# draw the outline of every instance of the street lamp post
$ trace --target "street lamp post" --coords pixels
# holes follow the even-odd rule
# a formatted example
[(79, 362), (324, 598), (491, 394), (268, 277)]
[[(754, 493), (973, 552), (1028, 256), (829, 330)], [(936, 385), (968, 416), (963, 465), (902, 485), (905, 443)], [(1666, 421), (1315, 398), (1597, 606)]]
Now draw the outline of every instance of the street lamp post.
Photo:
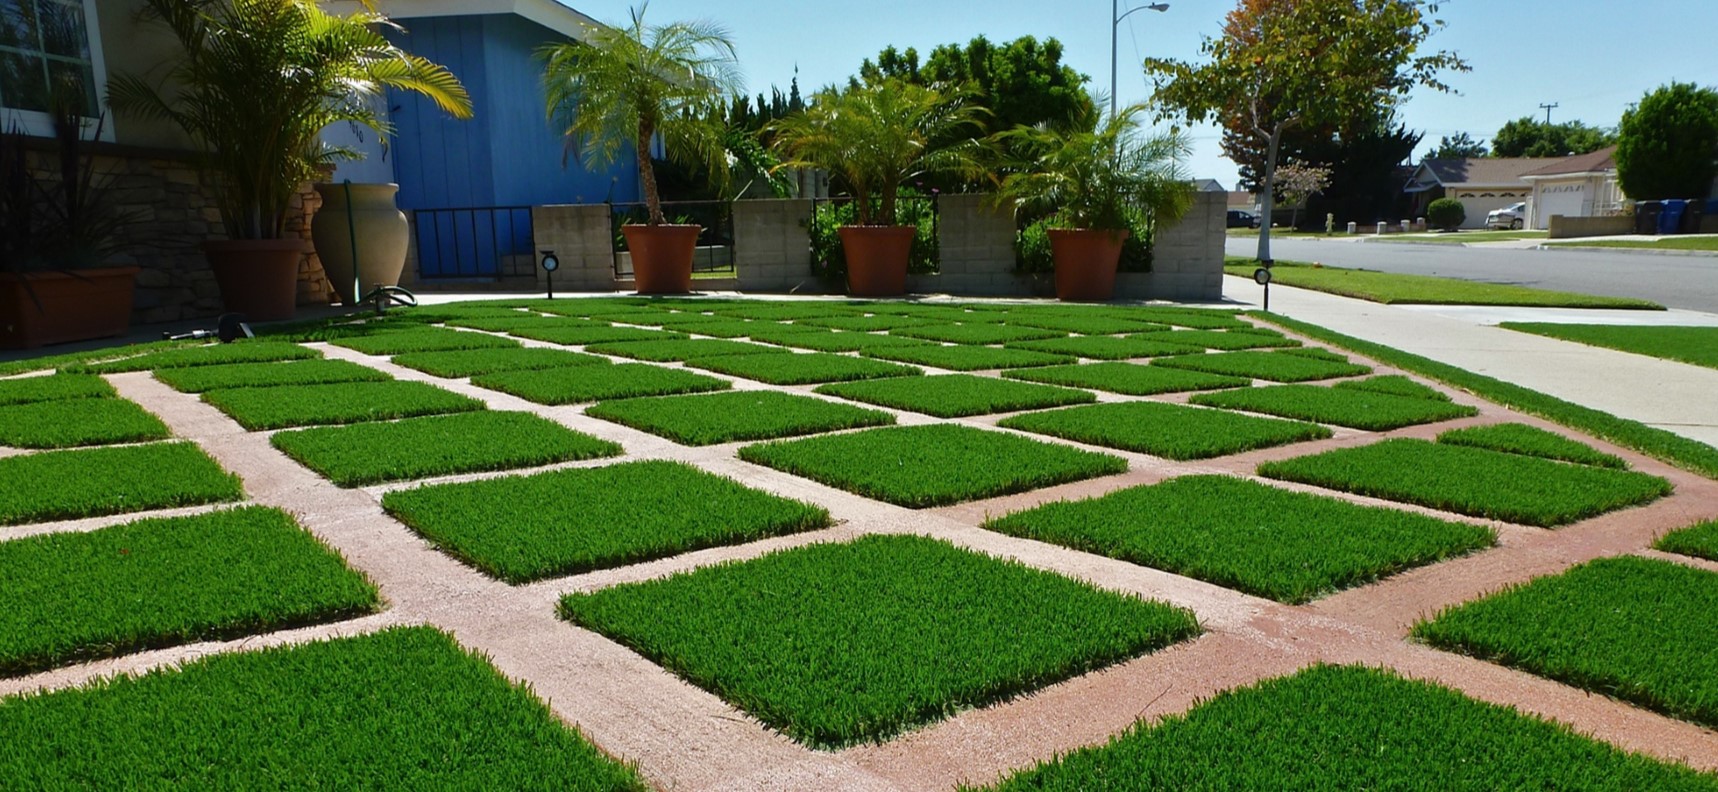
[(1132, 8), (1124, 13), (1120, 12), (1119, 0), (1112, 0), (1112, 33), (1111, 66), (1110, 115), (1113, 119), (1117, 111), (1117, 53), (1119, 25), (1123, 19), (1136, 12), (1147, 9), (1159, 12), (1168, 11), (1169, 3), (1158, 2)]

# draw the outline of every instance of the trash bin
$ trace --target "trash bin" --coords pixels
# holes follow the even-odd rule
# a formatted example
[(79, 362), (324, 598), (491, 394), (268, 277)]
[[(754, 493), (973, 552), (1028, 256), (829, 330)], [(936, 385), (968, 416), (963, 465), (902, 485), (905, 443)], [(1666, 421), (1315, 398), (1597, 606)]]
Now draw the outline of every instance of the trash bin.
[(1670, 199), (1662, 202), (1662, 208), (1659, 215), (1657, 233), (1661, 235), (1677, 234), (1687, 202), (1681, 199)]
[(1658, 220), (1661, 209), (1660, 201), (1640, 201), (1635, 204), (1635, 234), (1655, 234), (1657, 230)]
[(1689, 234), (1700, 233), (1703, 214), (1703, 202), (1696, 200), (1688, 200), (1684, 209), (1680, 226), (1680, 233)]

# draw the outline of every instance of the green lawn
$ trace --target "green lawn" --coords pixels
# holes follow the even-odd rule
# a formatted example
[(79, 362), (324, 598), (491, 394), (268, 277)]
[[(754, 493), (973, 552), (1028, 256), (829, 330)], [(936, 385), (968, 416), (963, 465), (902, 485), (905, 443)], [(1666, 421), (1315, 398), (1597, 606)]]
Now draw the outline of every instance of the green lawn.
[(55, 533), (0, 543), (0, 574), (7, 582), (0, 590), (0, 675), (17, 675), (84, 660), (185, 643), (231, 637), (347, 618), (376, 610), (380, 604), (376, 588), (279, 510), (249, 507), (187, 517), (143, 520), (86, 533)]
[(85, 398), (110, 397), (117, 394), (112, 386), (99, 376), (87, 374), (57, 374), (44, 376), (31, 376), (0, 380), (0, 405), (8, 405)]
[(1445, 431), (1436, 438), (1439, 443), (1469, 446), (1536, 457), (1618, 469), (1627, 469), (1627, 463), (1616, 456), (1600, 452), (1590, 446), (1549, 431), (1521, 424), (1498, 424)]
[(1655, 542), (1654, 547), (1660, 550), (1695, 557), (1718, 561), (1718, 520), (1711, 520), (1666, 534)]
[(0, 751), (0, 777), (17, 789), (270, 789), (305, 786), (327, 789), (489, 789), (600, 792), (647, 789), (635, 771), (600, 753), (524, 688), (508, 682), (489, 664), (431, 627), (402, 627), (366, 636), (214, 656), (144, 674), (99, 680), (79, 688), (0, 700), (0, 743), (29, 749)]
[(594, 344), (587, 346), (585, 351), (655, 362), (683, 361), (688, 359), (726, 355), (775, 354), (786, 353), (780, 347), (721, 339), (683, 339), (677, 340), (635, 341)]
[(822, 353), (766, 355), (725, 355), (709, 358), (696, 358), (686, 361), (687, 366), (778, 385), (795, 385), (912, 376), (924, 373), (917, 368), (852, 356)]
[(1243, 330), (1201, 330), (1197, 329), (1179, 330), (1159, 334), (1149, 338), (1161, 343), (1183, 345), (1193, 350), (1208, 349), (1223, 351), (1235, 351), (1249, 349), (1300, 347), (1302, 342), (1287, 338), (1280, 333), (1254, 328)]
[(434, 414), (482, 410), (483, 402), (420, 382), (384, 381), (208, 390), (201, 397), (249, 430), (265, 430), (321, 424), (342, 424), (394, 419)]
[(603, 366), (587, 366), (542, 370), (501, 372), (471, 378), (474, 385), (511, 394), (540, 404), (560, 405), (649, 396), (704, 392), (728, 389), (733, 385), (729, 381), (687, 371), (644, 364), (618, 364)]
[(609, 363), (606, 358), (562, 350), (539, 348), (501, 348), (497, 349), (458, 350), (404, 353), (394, 357), (391, 362), (436, 376), (448, 378), (466, 378), (495, 372), (521, 370), (535, 370)]
[(587, 409), (585, 414), (655, 434), (686, 445), (709, 445), (737, 441), (767, 439), (894, 423), (893, 415), (806, 396), (778, 392), (746, 390), (711, 394), (651, 397), (602, 402)]
[(1499, 325), (1508, 329), (1595, 346), (1712, 368), (1718, 368), (1718, 327), (1585, 325), (1569, 324), (1505, 322)]
[(1367, 242), (1379, 242), (1459, 245), (1473, 243), (1530, 240), (1542, 240), (1548, 238), (1548, 233), (1544, 231), (1514, 230), (1477, 231), (1473, 230), (1465, 230), (1452, 233), (1422, 234), (1372, 236)]
[(0, 406), (0, 445), (22, 448), (62, 448), (164, 439), (170, 435), (167, 427), (155, 416), (132, 402), (117, 398), (76, 398), (56, 401), (46, 401)]
[(220, 365), (157, 369), (154, 374), (157, 379), (181, 392), (198, 393), (216, 389), (340, 383), (344, 382), (383, 381), (392, 379), (389, 375), (364, 365), (342, 360), (311, 359), (285, 362), (239, 363)]
[(441, 329), (421, 329), (380, 333), (350, 338), (337, 339), (331, 343), (370, 355), (389, 356), (411, 352), (506, 348), (515, 348), (519, 346), (517, 341), (483, 333)]
[(1006, 348), (1018, 349), (1104, 360), (1124, 360), (1157, 356), (1186, 354), (1201, 351), (1198, 345), (1187, 346), (1165, 342), (1162, 338), (1173, 334), (1161, 331), (1127, 336), (1079, 336), (1009, 343)]
[(1340, 389), (1347, 389), (1450, 402), (1450, 396), (1429, 386), (1422, 384), (1402, 375), (1383, 375), (1356, 380), (1346, 380), (1334, 383), (1333, 387)]
[(825, 385), (815, 389), (819, 393), (948, 418), (1095, 402), (1095, 396), (1085, 391), (972, 375), (956, 374), (914, 378), (900, 378)]
[(402, 421), (316, 428), (276, 433), (270, 442), (293, 459), (344, 487), (470, 472), (539, 466), (560, 462), (620, 455), (621, 447), (524, 412), (480, 411), (406, 419)]
[(98, 516), (238, 500), (244, 496), (239, 478), (223, 470), (193, 443), (177, 442), (120, 447), (66, 450), (0, 458), (0, 525), (7, 525)]
[(845, 331), (826, 332), (817, 328), (807, 328), (798, 332), (774, 334), (769, 343), (798, 348), (827, 352), (864, 352), (871, 349), (883, 347), (936, 347), (932, 342), (897, 336)]
[(889, 331), (893, 335), (939, 342), (973, 345), (988, 345), (1012, 342), (1054, 338), (1068, 336), (1067, 332), (1029, 327), (1020, 327), (986, 323), (934, 325), (900, 328)]
[(177, 348), (151, 352), (103, 362), (80, 365), (68, 365), (60, 370), (69, 373), (114, 373), (234, 363), (251, 363), (309, 359), (323, 357), (320, 352), (291, 343), (258, 340), (231, 343)]
[(1547, 244), (1560, 247), (1579, 247), (1624, 248), (1690, 251), (1718, 251), (1718, 236), (1705, 236), (1677, 237), (1654, 240), (1585, 240), (1565, 242), (1551, 242)]
[(860, 351), (865, 356), (928, 366), (955, 371), (970, 371), (1039, 366), (1074, 363), (1073, 356), (1017, 349), (964, 344), (952, 346), (926, 344), (903, 346), (889, 345), (873, 346)]
[(678, 462), (644, 461), (389, 492), (383, 499), (383, 508), (448, 554), (512, 584), (645, 561), (718, 545), (744, 543), (772, 536), (822, 528), (831, 523), (826, 510), (764, 493)]
[(880, 315), (850, 315), (810, 318), (794, 322), (792, 326), (803, 330), (821, 328), (861, 332), (880, 332), (903, 328), (936, 324), (934, 320), (901, 315), (878, 314)]
[(1100, 390), (1128, 395), (1142, 396), (1178, 392), (1249, 386), (1249, 379), (1168, 368), (1124, 363), (1096, 363), (1092, 364), (1052, 366), (1004, 371), (1003, 377), (1043, 383)]
[(1202, 459), (1332, 436), (1330, 430), (1315, 424), (1251, 416), (1152, 401), (1135, 401), (1082, 406), (1025, 414), (1004, 419), (999, 426), (1177, 460)]
[(1090, 336), (1107, 336), (1143, 333), (1168, 330), (1167, 325), (1139, 320), (1131, 320), (1101, 315), (1067, 315), (1020, 313), (1010, 312), (1003, 324), (1010, 326), (1036, 328)]
[(1478, 415), (1478, 409), (1445, 401), (1359, 390), (1302, 385), (1267, 386), (1194, 395), (1190, 403), (1260, 413), (1294, 419), (1374, 431), (1386, 431), (1408, 426)]
[(557, 344), (577, 346), (602, 343), (685, 339), (684, 333), (668, 332), (632, 327), (613, 327), (605, 324), (591, 327), (540, 327), (534, 326), (522, 327), (509, 331), (509, 335)]
[[(660, 326), (665, 330), (686, 334), (724, 338), (739, 338), (747, 336), (753, 332), (762, 330), (757, 322), (699, 315), (694, 318), (686, 319), (674, 319)], [(764, 327), (787, 327), (764, 323)]]
[(897, 536), (864, 538), (845, 544), (819, 544), (660, 579), (565, 597), (561, 613), (576, 623), (606, 634), (793, 738), (821, 748), (881, 740), (964, 709), (1007, 698), (1192, 637), (1200, 631), (1192, 613), (959, 549), (931, 538)]
[(1372, 369), (1366, 366), (1288, 351), (1239, 351), (1166, 357), (1153, 360), (1152, 365), (1230, 376), (1285, 382), (1299, 382), (1337, 378), (1371, 373)]
[[(1387, 304), (1479, 305), (1581, 308), (1611, 308), (1664, 310), (1662, 305), (1643, 300), (1552, 291), (1506, 284), (1485, 283), (1432, 276), (1387, 273), (1367, 270), (1310, 265), (1300, 262), (1277, 261), (1273, 269), (1273, 284), (1308, 289)], [(1232, 258), (1225, 268), (1225, 273), (1251, 279), (1256, 263), (1244, 260), (1237, 265)]]

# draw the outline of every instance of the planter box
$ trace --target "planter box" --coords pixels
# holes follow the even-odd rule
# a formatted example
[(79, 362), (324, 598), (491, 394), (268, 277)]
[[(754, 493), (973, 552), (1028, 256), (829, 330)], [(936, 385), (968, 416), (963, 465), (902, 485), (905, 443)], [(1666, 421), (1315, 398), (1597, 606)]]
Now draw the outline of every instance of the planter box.
[(113, 267), (72, 271), (0, 275), (0, 348), (17, 349), (122, 335), (129, 329), (137, 267)]

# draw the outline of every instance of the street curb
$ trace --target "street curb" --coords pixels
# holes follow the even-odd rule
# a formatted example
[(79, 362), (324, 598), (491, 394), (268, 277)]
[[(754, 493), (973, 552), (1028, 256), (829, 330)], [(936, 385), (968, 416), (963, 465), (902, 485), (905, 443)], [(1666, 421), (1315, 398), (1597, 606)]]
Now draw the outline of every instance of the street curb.
[(1718, 251), (1700, 251), (1626, 247), (1609, 247), (1574, 244), (1542, 244), (1530, 249), (1537, 250), (1552, 250), (1578, 252), (1589, 252), (1641, 254), (1660, 256), (1698, 257), (1718, 257)]

